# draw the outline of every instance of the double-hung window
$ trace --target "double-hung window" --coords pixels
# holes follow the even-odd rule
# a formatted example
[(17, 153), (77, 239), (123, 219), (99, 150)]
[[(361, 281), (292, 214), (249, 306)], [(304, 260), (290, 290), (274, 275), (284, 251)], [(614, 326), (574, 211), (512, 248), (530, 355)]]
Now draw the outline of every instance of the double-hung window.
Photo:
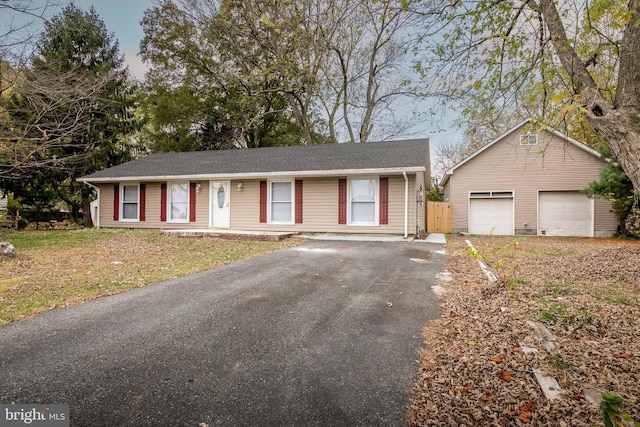
[(171, 183), (169, 192), (168, 215), (170, 222), (189, 222), (189, 182), (183, 182), (181, 183)]
[(120, 220), (123, 221), (139, 221), (139, 184), (122, 184), (121, 187), (122, 196), (121, 205), (121, 210), (122, 214)]
[(270, 222), (275, 223), (285, 223), (289, 224), (293, 223), (293, 209), (294, 203), (293, 186), (291, 181), (272, 181), (270, 184)]
[(350, 179), (350, 224), (355, 225), (377, 225), (378, 219), (377, 213), (378, 211), (378, 183), (377, 179), (371, 178), (365, 179)]

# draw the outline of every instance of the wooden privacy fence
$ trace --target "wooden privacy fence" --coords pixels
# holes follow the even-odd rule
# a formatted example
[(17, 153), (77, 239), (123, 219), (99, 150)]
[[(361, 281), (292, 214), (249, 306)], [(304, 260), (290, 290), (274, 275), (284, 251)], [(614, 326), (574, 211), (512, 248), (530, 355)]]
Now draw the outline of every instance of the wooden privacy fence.
[(427, 233), (451, 233), (452, 227), (451, 204), (449, 203), (427, 201)]

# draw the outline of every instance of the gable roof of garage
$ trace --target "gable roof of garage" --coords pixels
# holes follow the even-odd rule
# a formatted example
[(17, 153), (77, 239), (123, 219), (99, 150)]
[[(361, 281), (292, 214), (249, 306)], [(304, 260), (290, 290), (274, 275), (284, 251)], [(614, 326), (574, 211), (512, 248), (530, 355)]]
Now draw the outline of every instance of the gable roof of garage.
[[(463, 160), (446, 171), (442, 180), (441, 185), (444, 186), (447, 182), (449, 178), (454, 172), (458, 168), (472, 160), (477, 156), (505, 138), (506, 137), (520, 128), (528, 124), (534, 124), (532, 119), (527, 119), (522, 121), (509, 130), (479, 149)], [(546, 131), (556, 136), (562, 140), (598, 158), (602, 158), (601, 154), (584, 144), (553, 128), (544, 126), (536, 129), (539, 131)]]
[(176, 178), (187, 179), (206, 179), (220, 177), (231, 178), (235, 177), (305, 175), (337, 175), (356, 172), (361, 173), (420, 172), (427, 170), (429, 148), (428, 139), (413, 139), (409, 140), (347, 144), (330, 144), (303, 146), (287, 146), (260, 148), (153, 154), (82, 177), (79, 182), (105, 182), (131, 180), (155, 180)]

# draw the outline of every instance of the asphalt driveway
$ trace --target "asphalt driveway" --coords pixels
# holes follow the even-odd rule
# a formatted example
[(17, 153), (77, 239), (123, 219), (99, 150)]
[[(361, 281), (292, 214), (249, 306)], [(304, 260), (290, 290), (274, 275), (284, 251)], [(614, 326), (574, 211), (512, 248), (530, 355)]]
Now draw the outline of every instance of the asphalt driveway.
[(439, 316), (438, 302), (431, 288), (445, 261), (440, 245), (417, 242), (391, 242), (309, 241), (302, 245), (179, 279), (164, 282), (76, 306), (47, 312), (31, 319), (0, 328), (0, 403), (62, 403), (71, 405), (71, 426), (152, 426), (245, 425), (259, 426), (309, 425), (405, 425), (405, 411), (417, 366), (417, 351), (424, 345), (420, 330), (430, 320)]

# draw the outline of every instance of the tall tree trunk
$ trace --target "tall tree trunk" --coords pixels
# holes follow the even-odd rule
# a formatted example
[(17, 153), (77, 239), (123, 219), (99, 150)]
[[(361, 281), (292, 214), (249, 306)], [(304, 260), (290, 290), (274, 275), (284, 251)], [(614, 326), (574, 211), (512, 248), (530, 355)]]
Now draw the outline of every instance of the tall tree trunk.
[(305, 107), (295, 94), (289, 92), (285, 92), (286, 98), (298, 123), (301, 128), (306, 145), (313, 145), (314, 143), (311, 133), (309, 120), (308, 113)]
[(632, 106), (613, 108), (608, 108), (606, 104), (595, 101), (587, 105), (587, 118), (594, 128), (603, 138), (607, 142), (618, 162), (629, 178), (636, 190), (640, 190), (640, 109)]
[(354, 144), (355, 138), (352, 126), (349, 118), (348, 103), (349, 105), (348, 90), (348, 67), (344, 57), (339, 49), (334, 48), (340, 62), (340, 67), (342, 76), (341, 87), (340, 96), (341, 94), (341, 101), (343, 118), (344, 122), (349, 134), (349, 142)]
[(81, 202), (81, 207), (83, 215), (83, 225), (85, 228), (89, 228), (93, 227), (93, 223), (91, 213), (91, 198), (90, 200), (91, 193), (87, 187), (88, 186), (83, 186), (81, 192), (82, 201)]
[(373, 111), (376, 105), (377, 93), (379, 88), (379, 84), (376, 80), (378, 68), (374, 61), (375, 57), (373, 54), (370, 61), (369, 74), (366, 93), (366, 105), (360, 129), (359, 136), (360, 142), (367, 142), (373, 128), (372, 117)]
[(630, 19), (625, 30), (621, 44), (617, 86), (615, 98), (613, 102), (604, 98), (589, 72), (568, 40), (561, 17), (553, 0), (540, 0), (539, 5), (556, 52), (563, 66), (572, 78), (575, 93), (583, 97), (587, 118), (597, 132), (607, 142), (620, 165), (630, 179), (635, 189), (640, 191), (640, 0), (628, 0), (628, 6)]

